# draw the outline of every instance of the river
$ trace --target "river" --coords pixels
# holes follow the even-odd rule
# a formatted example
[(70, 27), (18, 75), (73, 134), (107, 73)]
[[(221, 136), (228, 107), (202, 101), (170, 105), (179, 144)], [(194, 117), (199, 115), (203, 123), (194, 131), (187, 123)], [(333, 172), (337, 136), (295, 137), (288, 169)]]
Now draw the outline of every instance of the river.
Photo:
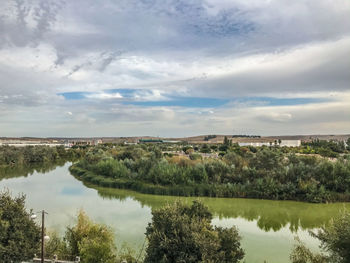
[[(22, 169), (17, 175), (16, 171), (12, 171), (10, 176), (0, 177), (0, 190), (7, 188), (15, 195), (21, 193), (26, 194), (27, 209), (31, 208), (35, 211), (45, 210), (49, 213), (45, 220), (47, 228), (55, 230), (63, 234), (66, 226), (74, 224), (77, 212), (82, 208), (95, 221), (106, 224), (112, 227), (116, 234), (116, 240), (119, 247), (126, 243), (138, 252), (141, 248), (145, 238), (144, 234), (147, 225), (151, 220), (151, 209), (159, 207), (169, 202), (174, 202), (178, 197), (147, 195), (131, 191), (96, 187), (84, 184), (71, 175), (68, 170), (70, 162), (51, 170), (49, 169), (31, 172), (26, 176)], [(311, 204), (299, 202), (225, 198), (200, 198), (210, 209), (214, 216), (212, 223), (219, 226), (238, 226), (242, 239), (242, 246), (246, 252), (245, 261), (249, 263), (261, 263), (265, 260), (270, 263), (278, 263), (289, 262), (289, 255), (295, 243), (294, 239), (296, 235), (316, 252), (318, 248), (318, 242), (308, 234), (308, 230), (315, 230), (325, 224), (345, 207), (350, 209), (350, 204), (337, 203), (333, 204)], [(179, 197), (184, 201), (190, 202), (195, 198)]]

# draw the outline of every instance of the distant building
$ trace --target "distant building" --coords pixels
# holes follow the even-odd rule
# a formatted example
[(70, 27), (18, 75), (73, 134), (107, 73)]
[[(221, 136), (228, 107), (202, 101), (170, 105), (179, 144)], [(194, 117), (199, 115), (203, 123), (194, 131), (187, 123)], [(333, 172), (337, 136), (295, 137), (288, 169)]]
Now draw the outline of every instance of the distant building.
[(69, 147), (76, 146), (95, 146), (102, 143), (102, 140), (101, 139), (91, 140), (86, 140), (82, 139), (80, 140), (76, 140), (70, 141), (65, 144), (66, 145)]
[(267, 142), (239, 142), (239, 144), (238, 142), (239, 146), (251, 146), (255, 147), (268, 146), (273, 145), (273, 143)]
[(0, 142), (0, 146), (12, 146), (17, 147), (36, 146), (47, 146), (54, 147), (64, 145), (58, 142), (52, 143), (54, 142), (43, 140), (44, 141), (38, 140), (22, 140), (18, 139), (16, 140), (10, 139), (8, 140), (1, 140)]
[(164, 143), (179, 143), (182, 141), (172, 140), (163, 140)]
[(124, 145), (137, 145), (137, 142), (132, 142), (124, 141)]
[(288, 147), (297, 147), (301, 146), (301, 140), (281, 140), (281, 142), (279, 145), (277, 141), (265, 142), (238, 142), (239, 146), (251, 146), (255, 147), (268, 146), (275, 146), (275, 145), (283, 147), (285, 146)]
[(94, 140), (94, 145), (102, 144), (104, 142), (100, 139), (96, 139), (98, 140)]
[(173, 144), (178, 143), (182, 141), (173, 140), (169, 140), (155, 139), (154, 139), (141, 139), (137, 142), (140, 143), (175, 143)]
[(292, 147), (297, 147), (301, 146), (301, 140), (281, 140), (280, 146), (283, 147), (283, 146)]
[(64, 143), (64, 147), (66, 148), (70, 148), (74, 145), (73, 144), (72, 142), (65, 141)]
[(139, 143), (163, 143), (163, 140), (159, 139), (141, 139), (140, 138)]

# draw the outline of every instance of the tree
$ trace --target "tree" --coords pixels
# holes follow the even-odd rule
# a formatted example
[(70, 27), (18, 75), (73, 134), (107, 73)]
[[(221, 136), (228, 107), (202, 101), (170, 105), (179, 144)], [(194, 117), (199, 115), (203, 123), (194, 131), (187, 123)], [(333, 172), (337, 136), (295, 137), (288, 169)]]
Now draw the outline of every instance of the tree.
[(240, 246), (240, 237), (236, 228), (234, 227), (228, 229), (213, 227), (211, 224), (212, 215), (206, 206), (195, 200), (191, 206), (178, 202), (172, 205), (168, 205), (157, 210), (152, 211), (153, 218), (146, 231), (146, 236), (148, 240), (148, 246), (146, 250), (145, 263), (158, 262), (163, 263), (184, 262), (188, 263), (201, 262), (239, 262), (244, 256), (244, 252)]
[(298, 242), (291, 254), (290, 257), (292, 263), (327, 263), (327, 257), (321, 254), (316, 254), (314, 253), (309, 249), (297, 238), (297, 242)]
[(200, 153), (210, 153), (211, 151), (210, 146), (209, 148), (208, 144), (203, 144), (203, 146), (202, 146), (200, 151), (202, 152)]
[(227, 151), (230, 146), (232, 146), (232, 140), (229, 140), (226, 135), (224, 138), (223, 144), (219, 146), (219, 150), (222, 151)]
[(18, 197), (12, 198), (8, 190), (0, 193), (0, 262), (8, 263), (11, 262), (20, 262), (26, 260), (32, 259), (34, 255), (38, 250), (40, 245), (40, 228), (30, 217), (30, 213), (27, 212), (25, 206), (25, 195), (19, 195)]
[(218, 147), (217, 145), (211, 145), (210, 147), (213, 151), (217, 151)]
[(329, 253), (332, 262), (350, 262), (350, 212), (344, 211), (341, 215), (330, 222), (329, 226), (320, 228), (322, 229), (316, 233), (312, 233), (312, 235), (321, 241), (321, 248), (325, 251)]
[(223, 142), (224, 145), (228, 146), (229, 142), (227, 136), (225, 136)]
[(186, 153), (187, 155), (188, 153), (186, 152), (190, 149), (192, 149), (193, 152), (193, 147), (188, 145), (186, 145), (182, 147), (182, 151)]
[(188, 155), (189, 155), (193, 153), (194, 151), (194, 149), (193, 148), (189, 148), (184, 152)]
[(227, 137), (226, 135), (224, 138), (223, 144), (227, 146), (230, 146), (230, 141)]
[(87, 215), (81, 210), (78, 215), (78, 219), (76, 225), (72, 227), (68, 227), (66, 233), (64, 240), (66, 241), (67, 245), (67, 249), (69, 253), (72, 257), (79, 256), (81, 257), (82, 263), (111, 263), (115, 262), (116, 256), (116, 247), (114, 241), (114, 234), (112, 230), (108, 227), (104, 225), (95, 223), (91, 221)]
[(68, 259), (70, 260), (72, 258), (67, 258), (68, 253), (67, 248), (65, 241), (61, 238), (57, 232), (53, 231), (46, 232), (50, 238), (46, 243), (45, 248), (45, 256), (48, 258), (53, 258), (54, 255), (58, 256), (59, 259)]
[(82, 263), (119, 263), (125, 260), (128, 262), (135, 262), (134, 251), (124, 244), (117, 255), (117, 251), (114, 240), (114, 233), (110, 228), (102, 224), (98, 224), (91, 221), (87, 215), (82, 211), (80, 211), (77, 217), (77, 224), (72, 227), (68, 227), (65, 235), (63, 239), (55, 232), (49, 232), (50, 239), (46, 245), (46, 255), (49, 257), (53, 257), (53, 255), (57, 255), (59, 259), (73, 260), (76, 256), (80, 256)]
[(324, 254), (312, 254), (310, 250), (306, 248), (303, 244), (299, 243), (294, 250), (291, 256), (292, 262), (295, 263), (303, 262), (320, 263), (326, 262), (333, 263), (346, 263), (350, 262), (350, 212), (344, 210), (340, 216), (330, 221), (330, 224), (321, 228), (318, 232), (310, 232), (310, 234), (320, 240), (321, 244), (320, 247)]
[(350, 137), (349, 137), (346, 142), (348, 152), (349, 150), (350, 152)]

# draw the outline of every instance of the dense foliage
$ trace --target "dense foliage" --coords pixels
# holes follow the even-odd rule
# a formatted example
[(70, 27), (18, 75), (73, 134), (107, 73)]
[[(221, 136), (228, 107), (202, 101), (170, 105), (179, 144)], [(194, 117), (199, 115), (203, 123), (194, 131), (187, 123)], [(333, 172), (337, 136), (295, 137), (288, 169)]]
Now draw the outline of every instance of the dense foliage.
[(22, 147), (4, 146), (0, 146), (0, 180), (13, 177), (26, 176), (32, 174), (35, 172), (45, 173), (54, 169), (58, 166), (63, 166), (68, 161), (74, 161), (83, 156), (86, 150), (82, 148), (75, 148), (67, 149), (62, 146), (55, 147), (43, 146), (28, 146)]
[(20, 262), (24, 260), (32, 259), (34, 255), (38, 250), (40, 243), (40, 229), (30, 217), (30, 213), (27, 212), (25, 206), (25, 196), (22, 195), (14, 198), (13, 199), (8, 191), (0, 192), (0, 262), (6, 263), (15, 262)]
[(114, 233), (111, 228), (107, 227), (106, 225), (95, 223), (82, 211), (80, 211), (77, 217), (77, 223), (72, 227), (67, 227), (65, 235), (63, 239), (59, 237), (57, 233), (54, 232), (50, 233), (50, 240), (46, 247), (46, 253), (50, 259), (56, 254), (60, 259), (67, 259), (74, 260), (76, 256), (80, 257), (82, 263), (119, 263), (125, 258), (129, 260), (128, 262), (132, 262), (135, 259), (129, 253), (125, 253), (125, 251), (120, 251), (119, 256), (117, 254), (117, 249), (115, 245)]
[(314, 253), (308, 248), (297, 238), (297, 244), (291, 254), (290, 257), (292, 263), (332, 263), (328, 261), (326, 256), (320, 253)]
[(235, 227), (230, 228), (212, 227), (211, 222), (212, 216), (207, 207), (196, 201), (190, 206), (177, 202), (172, 205), (168, 205), (157, 210), (152, 211), (152, 221), (147, 228), (146, 234), (148, 241), (148, 245), (144, 262), (149, 263), (157, 262), (162, 263), (175, 263), (179, 262), (194, 263), (200, 262), (207, 263), (211, 262), (232, 263), (238, 262), (244, 257), (244, 253), (240, 245), (240, 237)]
[(48, 147), (50, 146), (27, 146), (23, 147), (5, 146), (0, 146), (0, 167), (11, 166), (27, 166), (33, 164), (39, 164), (52, 163), (61, 160), (67, 160), (77, 158), (83, 156), (84, 150), (78, 148), (74, 149), (65, 149), (64, 146)]
[(74, 165), (70, 169), (72, 173), (83, 180), (100, 186), (131, 189), (145, 193), (167, 195), (229, 197), (241, 197), (319, 202), (350, 201), (350, 158), (346, 155), (333, 159), (326, 158), (319, 155), (311, 155), (295, 153), (296, 149), (275, 147), (242, 147), (228, 142), (224, 145), (228, 149), (221, 155), (205, 158), (200, 154), (204, 146), (195, 153), (191, 152), (187, 155), (163, 155), (159, 147), (153, 145), (129, 146), (120, 146), (115, 148), (101, 149), (95, 149), (87, 153), (84, 159)]
[(316, 237), (321, 243), (320, 248), (324, 253), (319, 254), (315, 254), (310, 251), (305, 245), (299, 242), (295, 248), (291, 255), (291, 259), (293, 263), (346, 263), (350, 262), (350, 213), (347, 211), (343, 211), (343, 213), (338, 217), (332, 220), (328, 226), (324, 226), (317, 232), (310, 232), (312, 236)]
[(347, 141), (347, 147), (346, 144), (342, 141), (336, 141), (332, 140), (328, 141), (324, 140), (319, 140), (317, 139), (310, 142), (307, 142), (303, 143), (302, 153), (306, 153), (319, 154), (326, 157), (330, 157), (334, 158), (339, 156), (339, 154), (344, 153), (345, 153), (347, 149), (350, 149), (350, 137)]
[(321, 230), (316, 233), (313, 233), (313, 236), (320, 240), (321, 244), (321, 248), (329, 254), (329, 257), (332, 262), (350, 262), (350, 213), (345, 211), (340, 215), (340, 216), (331, 221), (330, 225), (326, 227), (322, 227)]
[(89, 219), (85, 213), (81, 211), (78, 215), (78, 219), (76, 225), (72, 227), (68, 227), (65, 237), (65, 241), (67, 242), (67, 249), (69, 254), (73, 256), (81, 256), (83, 263), (110, 263), (115, 262), (116, 255), (115, 254), (114, 234), (111, 229), (104, 225), (94, 223)]

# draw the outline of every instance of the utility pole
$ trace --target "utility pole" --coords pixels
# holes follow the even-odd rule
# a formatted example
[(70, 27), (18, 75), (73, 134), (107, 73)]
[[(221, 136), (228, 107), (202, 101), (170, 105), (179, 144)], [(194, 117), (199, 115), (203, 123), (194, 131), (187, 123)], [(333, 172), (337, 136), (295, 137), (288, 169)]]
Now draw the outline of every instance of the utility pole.
[(42, 211), (42, 225), (41, 240), (41, 263), (44, 263), (44, 245), (45, 233), (44, 235), (45, 230), (44, 226), (45, 214), (49, 214), (43, 210)]

